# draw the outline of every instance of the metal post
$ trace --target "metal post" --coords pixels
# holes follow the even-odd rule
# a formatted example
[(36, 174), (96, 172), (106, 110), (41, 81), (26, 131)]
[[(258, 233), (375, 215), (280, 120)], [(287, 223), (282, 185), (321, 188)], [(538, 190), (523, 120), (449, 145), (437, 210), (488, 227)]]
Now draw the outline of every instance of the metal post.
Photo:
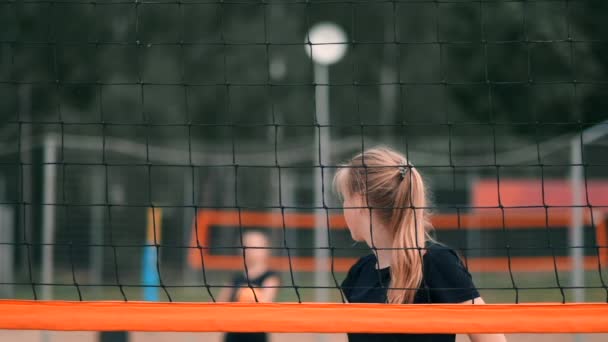
[(91, 199), (90, 232), (90, 242), (89, 255), (90, 259), (89, 280), (90, 284), (97, 285), (93, 287), (95, 294), (99, 295), (101, 291), (101, 285), (103, 274), (104, 244), (104, 231), (105, 227), (104, 214), (105, 208), (101, 205), (108, 202), (105, 198), (104, 180), (103, 173), (96, 170), (92, 174), (91, 184), (92, 183)]
[[(315, 130), (315, 139), (313, 144), (315, 160), (315, 163), (320, 163), (314, 173), (314, 190), (315, 196), (314, 207), (322, 206), (324, 202), (323, 193), (321, 190), (323, 185), (327, 188), (327, 183), (324, 183), (323, 174), (326, 173), (321, 171), (321, 165), (326, 165), (330, 158), (330, 150), (331, 144), (330, 140), (329, 123), (329, 89), (328, 85), (329, 79), (328, 66), (315, 63), (314, 69), (316, 113), (317, 124), (326, 126), (319, 129)], [(327, 213), (322, 209), (315, 209), (315, 247), (314, 251), (315, 263), (315, 272), (314, 276), (315, 284), (315, 300), (318, 302), (329, 302), (329, 292), (328, 288), (329, 284), (329, 245), (327, 219)]]
[[(196, 202), (192, 195), (195, 191), (193, 182), (190, 171), (184, 176), (183, 201), (183, 231), (182, 240), (183, 246), (191, 246), (192, 243), (191, 239), (193, 235), (193, 223), (196, 218), (196, 212), (193, 207)], [(190, 284), (194, 282), (196, 274), (189, 265), (188, 261), (188, 257), (190, 253), (190, 248), (184, 248), (182, 267), (182, 280), (184, 284)]]
[(56, 223), (56, 190), (57, 156), (56, 139), (52, 136), (48, 136), (45, 141), (44, 150), (43, 180), (44, 194), (42, 219), (42, 273), (41, 277), (43, 285), (42, 288), (42, 299), (47, 300), (53, 299), (52, 292), (54, 261), (53, 259), (54, 255), (55, 229)]
[(574, 293), (574, 298), (575, 302), (583, 302), (585, 297), (584, 288), (584, 264), (583, 260), (584, 244), (584, 226), (583, 207), (584, 203), (583, 198), (584, 185), (582, 159), (582, 141), (579, 137), (573, 139), (571, 146), (571, 180), (572, 204), (571, 227), (569, 231), (569, 243), (572, 266), (571, 283)]
[[(0, 298), (14, 298), (14, 242), (14, 218), (13, 207), (9, 205), (0, 205), (0, 284)], [(6, 190), (6, 183), (4, 177), (0, 177), (0, 201), (5, 202), (8, 196), (5, 196)]]
[[(583, 150), (584, 146), (604, 136), (608, 135), (608, 120), (602, 122), (584, 130), (573, 138), (571, 142), (571, 165), (570, 170), (572, 197), (572, 210), (571, 224), (569, 232), (569, 238), (570, 256), (572, 264), (571, 281), (571, 285), (574, 289), (574, 298), (575, 302), (585, 302), (584, 241), (584, 206), (586, 205), (584, 193), (586, 188), (584, 182)], [(575, 334), (573, 340), (579, 342), (584, 340), (583, 334)], [(594, 215), (591, 211), (590, 215)]]
[[(56, 194), (57, 154), (56, 141), (55, 137), (50, 135), (46, 137), (44, 145), (43, 170), (43, 201), (42, 224), (42, 270), (41, 278), (43, 283), (41, 297), (44, 300), (51, 300), (53, 296), (52, 289), (54, 273), (54, 252), (56, 217)], [(42, 331), (41, 336), (41, 341), (46, 342), (50, 340), (50, 331)]]
[[(33, 242), (33, 228), (32, 224), (34, 214), (32, 206), (33, 199), (32, 186), (33, 182), (32, 171), (32, 144), (32, 125), (28, 123), (23, 123), (20, 128), (20, 162), (20, 190), (21, 194), (20, 199), (21, 203), (19, 207), (18, 217), (19, 225), (24, 230), (18, 233), (17, 237), (20, 242), (28, 244)], [(32, 99), (31, 101), (32, 86), (28, 84), (20, 85), (18, 94), (21, 120), (27, 122), (31, 122), (31, 117)], [(29, 272), (32, 254), (31, 253), (30, 247), (21, 247), (18, 251), (20, 262), (20, 272), (23, 273)]]
[[(296, 186), (297, 182), (295, 180), (297, 176), (294, 177), (293, 171), (288, 170), (282, 174), (283, 183), (282, 181), (282, 205), (287, 206), (292, 206), (296, 207), (302, 205), (302, 203), (298, 201), (298, 196), (296, 196), (297, 187)], [(298, 253), (298, 238), (296, 233), (291, 229), (286, 229), (285, 231), (286, 237), (285, 235), (286, 246), (291, 249), (290, 253), (292, 257)], [(295, 282), (299, 282), (299, 274), (300, 273), (296, 272), (292, 275)]]
[[(481, 233), (480, 229), (464, 229), (464, 233), (466, 237), (466, 251), (465, 255), (468, 260), (481, 257), (482, 255), (482, 251), (480, 247), (482, 245), (481, 238)], [(474, 184), (476, 184), (479, 179), (479, 175), (474, 171), (468, 168), (466, 175), (468, 184), (467, 188), (472, 189)], [(480, 223), (477, 215), (474, 215), (475, 218), (473, 223), (474, 227), (478, 227)]]

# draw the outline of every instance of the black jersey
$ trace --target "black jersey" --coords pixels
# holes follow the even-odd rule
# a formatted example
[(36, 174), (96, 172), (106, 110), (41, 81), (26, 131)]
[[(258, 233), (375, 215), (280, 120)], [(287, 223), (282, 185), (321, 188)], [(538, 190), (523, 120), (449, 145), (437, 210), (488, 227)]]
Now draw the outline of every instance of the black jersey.
[[(278, 273), (272, 271), (268, 271), (255, 278), (248, 278), (244, 273), (240, 273), (234, 276), (230, 284), (232, 286), (232, 290), (230, 298), (230, 301), (235, 302), (255, 302), (256, 298), (254, 294), (255, 289), (262, 288), (262, 284), (269, 278), (274, 277), (279, 277)], [(224, 342), (266, 342), (268, 339), (267, 334), (262, 332), (263, 333), (227, 333), (224, 338)], [(257, 302), (261, 299), (257, 298)]]
[[(438, 244), (432, 243), (427, 246), (426, 252), (423, 257), (423, 276), (422, 283), (414, 298), (414, 304), (443, 303), (459, 303), (479, 297), (479, 294), (474, 285), (470, 274), (464, 266), (457, 254), (450, 248)], [(351, 268), (346, 278), (341, 285), (343, 292), (350, 303), (387, 303), (387, 288), (390, 282), (390, 268), (377, 269), (377, 260), (374, 254), (360, 258)], [(429, 342), (455, 342), (455, 334), (348, 334), (349, 342), (370, 341)]]
[[(269, 278), (273, 277), (279, 277), (278, 273), (271, 271), (267, 271), (255, 278), (248, 278), (244, 273), (240, 273), (234, 276), (231, 281), (232, 290), (230, 298), (230, 302), (253, 302), (257, 301), (253, 294), (252, 288), (253, 289), (261, 288), (263, 283)], [(256, 299), (259, 301), (259, 298)]]

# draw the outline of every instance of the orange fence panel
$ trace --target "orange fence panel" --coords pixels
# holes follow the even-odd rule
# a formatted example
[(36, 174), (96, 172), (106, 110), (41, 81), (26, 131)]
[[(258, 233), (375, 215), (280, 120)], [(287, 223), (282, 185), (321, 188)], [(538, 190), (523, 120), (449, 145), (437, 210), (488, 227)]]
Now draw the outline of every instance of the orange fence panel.
[[(240, 270), (244, 268), (242, 255), (216, 255), (209, 253), (211, 227), (229, 227), (281, 229), (315, 229), (315, 218), (313, 213), (296, 213), (262, 212), (231, 210), (199, 210), (192, 231), (192, 240), (189, 256), (189, 262), (192, 267), (199, 268), (204, 267), (210, 270)], [(490, 209), (474, 213), (458, 214), (439, 214), (432, 217), (432, 225), (437, 231), (462, 229), (503, 230), (520, 230), (538, 227), (547, 227), (551, 229), (568, 229), (572, 219), (569, 211), (552, 211), (541, 215), (518, 210), (512, 212)], [(558, 270), (571, 270), (571, 259), (567, 256), (540, 256), (530, 257), (512, 256), (510, 257), (489, 257), (467, 258), (467, 265), (473, 271), (481, 270), (493, 272), (516, 271), (552, 271), (557, 266)], [(600, 247), (598, 256), (585, 256), (584, 263), (586, 269), (597, 269), (599, 261), (604, 266), (608, 264), (608, 235), (604, 218), (593, 221), (589, 215), (584, 215), (584, 222), (587, 226), (594, 222), (595, 240)], [(273, 268), (280, 271), (287, 271), (291, 269), (295, 271), (314, 271), (314, 261), (313, 257), (291, 256), (273, 256), (270, 261)], [(333, 257), (326, 268), (339, 272), (346, 272), (357, 259), (352, 257)], [(327, 221), (331, 230), (347, 230), (342, 214), (328, 214)]]

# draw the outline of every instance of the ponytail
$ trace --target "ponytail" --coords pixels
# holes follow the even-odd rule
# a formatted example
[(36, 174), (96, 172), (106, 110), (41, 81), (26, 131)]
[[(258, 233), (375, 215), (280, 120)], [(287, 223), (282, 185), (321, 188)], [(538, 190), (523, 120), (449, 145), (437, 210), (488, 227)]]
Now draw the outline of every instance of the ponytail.
[(391, 281), (387, 296), (388, 302), (396, 304), (407, 303), (413, 303), (415, 295), (422, 281), (423, 272), (422, 267), (422, 256), (427, 238), (425, 229), (426, 223), (425, 211), (426, 199), (424, 184), (420, 175), (415, 168), (409, 167), (398, 187), (390, 227), (393, 234), (393, 250), (390, 270), (391, 274)]

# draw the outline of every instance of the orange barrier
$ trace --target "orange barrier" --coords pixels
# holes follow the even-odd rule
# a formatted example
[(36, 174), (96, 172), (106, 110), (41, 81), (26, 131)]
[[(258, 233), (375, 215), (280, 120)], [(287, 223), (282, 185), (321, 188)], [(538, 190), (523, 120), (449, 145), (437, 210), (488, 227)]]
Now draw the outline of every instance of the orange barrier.
[(279, 332), (284, 333), (307, 332), (330, 333), (360, 332), (377, 333), (608, 333), (608, 304), (559, 304), (437, 305), (337, 304), (290, 304), (177, 303), (25, 301), (0, 301), (0, 329), (33, 330), (98, 331), (195, 332), (219, 332), (224, 331), (247, 332)]
[[(244, 261), (242, 255), (213, 255), (208, 252), (210, 230), (212, 226), (239, 227), (260, 227), (272, 229), (313, 229), (315, 225), (315, 218), (313, 213), (291, 213), (271, 212), (200, 210), (197, 215), (193, 228), (192, 241), (189, 256), (189, 262), (192, 267), (198, 268), (226, 270), (242, 270)], [(524, 210), (508, 210), (504, 211), (489, 209), (480, 213), (454, 214), (440, 214), (432, 216), (432, 223), (436, 230), (477, 229), (486, 229), (495, 230), (506, 229), (513, 230), (546, 227), (553, 229), (567, 229), (572, 221), (569, 211), (551, 210), (546, 215), (526, 214)], [(468, 258), (467, 265), (473, 271), (497, 272), (516, 271), (553, 271), (557, 265), (558, 270), (566, 271), (571, 269), (571, 259), (566, 256), (543, 256), (539, 257), (494, 257)], [(592, 270), (597, 269), (599, 261), (605, 267), (608, 263), (608, 235), (604, 218), (594, 221), (597, 244), (601, 246), (598, 256), (584, 256), (585, 269)], [(281, 271), (315, 271), (315, 265), (313, 257), (299, 257), (273, 256), (270, 261), (272, 268)], [(339, 272), (346, 272), (357, 258), (333, 257), (325, 268)], [(346, 224), (341, 214), (326, 215), (325, 222), (329, 222), (329, 229), (346, 230)], [(592, 221), (590, 215), (584, 215), (584, 224), (590, 225)]]

